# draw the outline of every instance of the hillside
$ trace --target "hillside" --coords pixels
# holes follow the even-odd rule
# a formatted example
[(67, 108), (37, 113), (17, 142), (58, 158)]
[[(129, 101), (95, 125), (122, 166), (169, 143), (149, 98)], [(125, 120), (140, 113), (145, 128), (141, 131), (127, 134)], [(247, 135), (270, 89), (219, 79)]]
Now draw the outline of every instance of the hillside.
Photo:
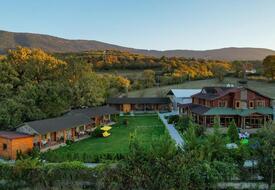
[(22, 46), (36, 48), (40, 48), (48, 52), (78, 52), (94, 50), (117, 50), (153, 56), (158, 57), (164, 56), (171, 57), (175, 56), (179, 57), (194, 58), (215, 59), (220, 60), (262, 60), (265, 56), (273, 54), (275, 55), (275, 51), (269, 49), (257, 48), (226, 48), (211, 50), (200, 51), (190, 50), (169, 50), (165, 51), (149, 50), (129, 48), (101, 42), (93, 40), (70, 40), (47, 35), (40, 34), (24, 33), (16, 33), (4, 31), (0, 31), (0, 53), (5, 53), (8, 49), (12, 49), (18, 46)]

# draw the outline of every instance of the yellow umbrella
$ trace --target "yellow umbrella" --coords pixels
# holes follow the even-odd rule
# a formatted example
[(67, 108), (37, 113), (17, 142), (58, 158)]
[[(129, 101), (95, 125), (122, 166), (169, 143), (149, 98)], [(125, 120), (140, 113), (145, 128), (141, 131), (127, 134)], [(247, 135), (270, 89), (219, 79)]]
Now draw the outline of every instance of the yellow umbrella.
[(110, 136), (110, 132), (109, 134), (106, 130), (103, 134), (103, 137), (107, 137)]
[(105, 125), (105, 126), (101, 128), (101, 130), (106, 131), (110, 130), (112, 127)]

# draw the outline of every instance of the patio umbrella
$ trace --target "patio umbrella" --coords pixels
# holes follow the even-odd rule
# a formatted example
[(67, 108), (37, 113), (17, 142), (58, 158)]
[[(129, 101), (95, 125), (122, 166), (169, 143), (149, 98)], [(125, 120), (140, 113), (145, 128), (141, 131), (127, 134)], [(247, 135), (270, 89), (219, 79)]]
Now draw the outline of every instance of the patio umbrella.
[(110, 136), (110, 132), (109, 134), (106, 130), (102, 135), (104, 136), (102, 137), (106, 137)]
[(112, 127), (105, 125), (105, 126), (100, 129), (104, 131), (109, 131)]

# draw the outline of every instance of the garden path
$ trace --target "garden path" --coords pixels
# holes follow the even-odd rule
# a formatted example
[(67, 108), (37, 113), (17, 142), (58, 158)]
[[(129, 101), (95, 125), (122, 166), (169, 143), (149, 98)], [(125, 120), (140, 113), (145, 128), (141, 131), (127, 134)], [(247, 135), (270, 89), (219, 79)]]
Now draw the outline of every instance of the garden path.
[(176, 142), (176, 146), (183, 147), (185, 143), (184, 140), (179, 133), (175, 128), (173, 124), (168, 124), (167, 119), (165, 119), (165, 117), (173, 115), (178, 115), (178, 112), (172, 111), (174, 112), (164, 113), (158, 113), (159, 117), (163, 123), (166, 127), (172, 139)]

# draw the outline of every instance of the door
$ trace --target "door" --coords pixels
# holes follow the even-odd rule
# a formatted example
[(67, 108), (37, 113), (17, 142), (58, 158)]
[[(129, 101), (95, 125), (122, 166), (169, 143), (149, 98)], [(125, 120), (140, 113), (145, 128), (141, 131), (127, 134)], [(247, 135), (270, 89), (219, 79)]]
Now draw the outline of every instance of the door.
[(131, 105), (129, 104), (123, 104), (123, 112), (127, 113), (131, 111)]
[(52, 132), (51, 135), (51, 141), (56, 141), (56, 132)]

